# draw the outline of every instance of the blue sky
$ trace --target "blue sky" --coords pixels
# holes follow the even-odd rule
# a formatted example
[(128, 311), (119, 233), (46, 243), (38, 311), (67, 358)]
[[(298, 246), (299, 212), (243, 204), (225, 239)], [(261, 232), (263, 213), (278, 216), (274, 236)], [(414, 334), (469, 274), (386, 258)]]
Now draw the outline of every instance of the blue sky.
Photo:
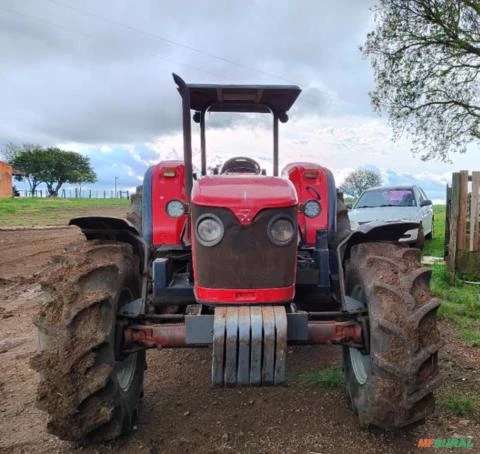
[[(281, 127), (281, 164), (296, 160), (309, 160), (331, 168), (339, 185), (354, 168), (369, 166), (378, 169), (386, 184), (420, 184), (433, 200), (442, 200), (452, 171), (478, 168), (478, 147), (473, 147), (464, 155), (452, 155), (449, 163), (435, 161), (423, 162), (411, 153), (408, 139), (391, 142), (392, 133), (387, 121), (372, 112), (368, 92), (373, 89), (372, 70), (358, 49), (373, 26), (371, 11), (372, 1), (342, 0), (331, 2), (277, 0), (274, 7), (268, 0), (250, 0), (245, 2), (141, 0), (134, 3), (126, 0), (3, 0), (0, 6), (0, 97), (2, 104), (0, 123), (0, 144), (11, 142), (58, 146), (88, 155), (98, 175), (98, 182), (85, 188), (112, 189), (117, 176), (120, 189), (131, 189), (140, 184), (146, 168), (159, 160), (180, 157), (182, 148), (180, 101), (171, 77), (175, 71), (189, 82), (223, 83), (298, 84), (303, 91), (290, 114), (291, 121)], [(212, 127), (206, 132), (209, 162), (217, 162), (236, 155), (247, 155), (257, 158), (267, 170), (271, 164), (271, 133), (269, 120), (255, 116), (244, 118), (215, 117), (213, 113), (207, 120)], [(195, 152), (198, 158), (198, 138), (194, 139)]]

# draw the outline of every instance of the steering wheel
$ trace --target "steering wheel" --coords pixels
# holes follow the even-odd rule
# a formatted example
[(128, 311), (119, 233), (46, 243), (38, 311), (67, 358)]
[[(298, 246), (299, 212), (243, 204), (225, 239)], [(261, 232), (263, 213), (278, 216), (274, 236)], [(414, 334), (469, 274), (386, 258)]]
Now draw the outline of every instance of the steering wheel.
[(254, 160), (248, 157), (235, 157), (226, 161), (223, 165), (220, 171), (220, 174), (237, 173), (248, 173), (261, 174), (261, 168), (259, 164)]

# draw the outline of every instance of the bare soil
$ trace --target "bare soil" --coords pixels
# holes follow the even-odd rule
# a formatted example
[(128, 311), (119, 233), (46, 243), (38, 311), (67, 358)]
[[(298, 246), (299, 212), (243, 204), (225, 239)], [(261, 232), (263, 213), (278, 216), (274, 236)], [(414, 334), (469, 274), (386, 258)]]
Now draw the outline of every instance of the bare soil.
[[(38, 279), (52, 256), (61, 254), (69, 243), (82, 239), (77, 228), (60, 226), (56, 228), (0, 230), (0, 453), (107, 453), (111, 452), (182, 453), (355, 453), (361, 451), (371, 453), (417, 453), (416, 441), (419, 437), (426, 438), (461, 436), (472, 436), (475, 446), (470, 452), (480, 452), (480, 417), (478, 406), (473, 415), (458, 417), (440, 409), (423, 425), (397, 432), (360, 429), (356, 417), (351, 410), (344, 390), (308, 386), (299, 378), (302, 373), (315, 371), (326, 366), (341, 366), (341, 350), (337, 347), (317, 346), (290, 348), (288, 356), (288, 388), (225, 389), (212, 388), (210, 384), (210, 349), (148, 351), (145, 392), (137, 429), (131, 436), (112, 443), (83, 448), (61, 441), (46, 432), (46, 415), (35, 407), (37, 375), (28, 364), (36, 349), (36, 330), (31, 321), (43, 296)], [(467, 392), (480, 396), (480, 350), (468, 347), (458, 339), (454, 325), (442, 324), (441, 329), (447, 343), (441, 354), (441, 367), (444, 383), (438, 394), (440, 399), (452, 392)], [(459, 448), (441, 452), (462, 452)]]

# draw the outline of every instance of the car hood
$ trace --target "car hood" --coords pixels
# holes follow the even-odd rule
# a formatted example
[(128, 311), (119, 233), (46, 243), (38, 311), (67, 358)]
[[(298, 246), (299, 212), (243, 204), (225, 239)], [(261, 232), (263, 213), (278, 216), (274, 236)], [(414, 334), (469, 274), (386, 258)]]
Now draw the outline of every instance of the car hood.
[(360, 223), (368, 222), (377, 220), (380, 221), (398, 221), (400, 220), (419, 221), (419, 211), (418, 207), (379, 207), (375, 208), (362, 208), (350, 210), (348, 214), (350, 220)]

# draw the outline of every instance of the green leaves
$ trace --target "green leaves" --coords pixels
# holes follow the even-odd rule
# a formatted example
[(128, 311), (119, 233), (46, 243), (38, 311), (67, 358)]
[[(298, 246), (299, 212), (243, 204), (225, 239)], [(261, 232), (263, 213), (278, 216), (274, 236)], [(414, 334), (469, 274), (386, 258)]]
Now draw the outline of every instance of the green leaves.
[(370, 95), (375, 110), (387, 113), (396, 138), (405, 132), (413, 139), (414, 149), (424, 159), (436, 158), (447, 161), (450, 153), (464, 151), (468, 143), (478, 139), (480, 128), (480, 0), (463, 0), (455, 2), (448, 0), (379, 0), (378, 5), (374, 10), (376, 29), (368, 34), (362, 52), (371, 61), (375, 76), (376, 88)]
[(382, 183), (382, 179), (380, 174), (374, 171), (369, 170), (360, 168), (359, 169), (352, 171), (346, 178), (343, 184), (339, 187), (340, 191), (354, 198), (358, 198), (362, 192), (369, 188), (376, 186), (380, 186)]
[(77, 184), (86, 182), (91, 183), (96, 181), (96, 175), (90, 164), (89, 158), (78, 153), (70, 151), (65, 151), (55, 147), (43, 148), (39, 146), (18, 147), (17, 152), (12, 156), (11, 163), (16, 171), (22, 172), (28, 180), (32, 191), (41, 183), (45, 183), (49, 192), (50, 196), (56, 196), (59, 190), (64, 183), (68, 183)]

